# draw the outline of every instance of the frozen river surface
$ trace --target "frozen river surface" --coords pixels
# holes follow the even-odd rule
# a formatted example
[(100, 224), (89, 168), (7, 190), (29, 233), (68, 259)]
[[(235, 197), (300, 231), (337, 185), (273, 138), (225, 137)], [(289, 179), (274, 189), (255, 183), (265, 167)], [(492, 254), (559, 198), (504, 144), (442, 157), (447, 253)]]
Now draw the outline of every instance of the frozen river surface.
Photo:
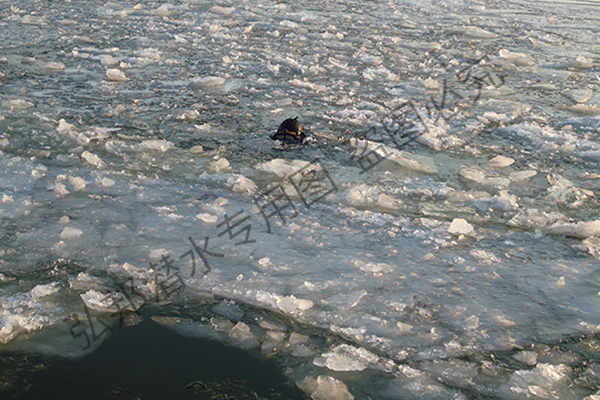
[[(177, 306), (180, 313), (155, 319), (185, 335), (215, 338), (277, 358), (288, 377), (315, 399), (600, 399), (600, 217), (597, 197), (600, 192), (600, 4), (596, 1), (313, 1), (293, 3), (249, 0), (218, 3), (200, 0), (156, 2), (0, 1), (0, 342), (7, 349), (77, 356), (94, 350), (141, 307)], [(313, 139), (301, 148), (286, 148), (268, 140), (282, 120), (297, 116)]]

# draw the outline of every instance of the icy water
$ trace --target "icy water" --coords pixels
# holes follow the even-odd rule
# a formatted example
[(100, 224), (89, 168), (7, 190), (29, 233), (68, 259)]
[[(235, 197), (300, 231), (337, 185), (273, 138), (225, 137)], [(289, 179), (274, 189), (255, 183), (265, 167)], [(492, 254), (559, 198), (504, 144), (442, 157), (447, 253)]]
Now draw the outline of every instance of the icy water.
[[(596, 1), (538, 1), (440, 2), (406, 1), (214, 2), (193, 0), (176, 2), (0, 1), (0, 339), (2, 351), (75, 358), (101, 352), (105, 341), (141, 322), (140, 309), (163, 313), (151, 320), (185, 336), (214, 339), (274, 359), (284, 375), (314, 399), (600, 399), (600, 220), (597, 197), (600, 186), (600, 3)], [(312, 137), (305, 146), (282, 146), (268, 139), (284, 119), (297, 116)], [(5, 378), (1, 385), (13, 391), (20, 381)]]

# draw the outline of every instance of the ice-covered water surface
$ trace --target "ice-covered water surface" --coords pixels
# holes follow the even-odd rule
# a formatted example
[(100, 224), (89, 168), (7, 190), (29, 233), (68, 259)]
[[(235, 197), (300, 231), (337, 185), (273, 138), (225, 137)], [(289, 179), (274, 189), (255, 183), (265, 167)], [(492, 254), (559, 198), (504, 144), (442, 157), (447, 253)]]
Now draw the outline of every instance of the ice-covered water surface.
[[(88, 325), (88, 316), (170, 299), (183, 305), (212, 295), (221, 300), (207, 317), (169, 324), (189, 334), (213, 335), (287, 359), (291, 376), (317, 400), (333, 392), (337, 397), (410, 398), (596, 398), (598, 347), (588, 338), (571, 349), (561, 339), (596, 336), (600, 329), (599, 285), (600, 225), (597, 202), (600, 119), (597, 8), (594, 2), (384, 2), (318, 1), (299, 4), (254, 1), (218, 3), (191, 0), (180, 2), (15, 2), (0, 5), (0, 183), (1, 187), (0, 340), (9, 346), (27, 346), (30, 332), (50, 332), (41, 347), (67, 355), (94, 348), (103, 338)], [(301, 149), (280, 150), (266, 139), (284, 118), (297, 116), (317, 140)], [(410, 117), (417, 139), (398, 150), (391, 132)], [(243, 316), (249, 307), (279, 313), (287, 323)]]

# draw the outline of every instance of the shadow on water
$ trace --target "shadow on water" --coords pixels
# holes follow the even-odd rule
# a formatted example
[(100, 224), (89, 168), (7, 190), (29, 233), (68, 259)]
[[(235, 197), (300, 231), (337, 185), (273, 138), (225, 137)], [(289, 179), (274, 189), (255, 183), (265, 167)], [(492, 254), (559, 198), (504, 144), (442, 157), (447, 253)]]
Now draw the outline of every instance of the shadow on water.
[(255, 356), (248, 352), (206, 339), (185, 337), (152, 321), (149, 315), (144, 315), (144, 321), (134, 327), (117, 330), (93, 353), (77, 360), (49, 359), (36, 356), (20, 357), (13, 355), (0, 355), (2, 380), (0, 394), (3, 399), (153, 399), (157, 400), (176, 399), (228, 399), (306, 399), (305, 395), (280, 372), (274, 361)]

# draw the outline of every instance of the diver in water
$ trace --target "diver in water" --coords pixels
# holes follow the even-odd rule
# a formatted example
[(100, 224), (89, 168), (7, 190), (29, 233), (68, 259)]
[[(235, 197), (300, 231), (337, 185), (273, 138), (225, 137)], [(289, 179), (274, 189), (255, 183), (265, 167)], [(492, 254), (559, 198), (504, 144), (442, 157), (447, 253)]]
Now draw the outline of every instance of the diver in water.
[(278, 128), (276, 133), (271, 136), (271, 139), (281, 141), (285, 143), (294, 144), (302, 144), (306, 140), (307, 136), (304, 131), (302, 124), (298, 121), (298, 117), (293, 118), (289, 118), (283, 121)]

